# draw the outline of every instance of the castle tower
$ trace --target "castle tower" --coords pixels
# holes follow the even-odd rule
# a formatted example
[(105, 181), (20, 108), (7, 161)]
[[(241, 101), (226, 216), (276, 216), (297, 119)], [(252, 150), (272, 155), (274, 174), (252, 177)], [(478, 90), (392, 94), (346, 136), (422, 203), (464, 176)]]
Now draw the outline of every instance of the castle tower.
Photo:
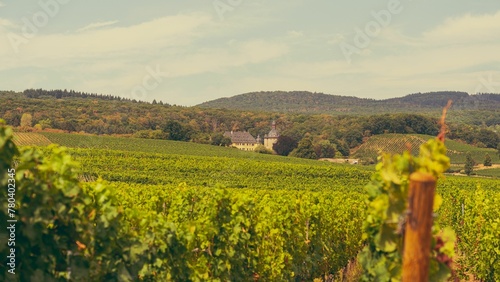
[(259, 134), (256, 139), (256, 141), (259, 145), (263, 143), (263, 141), (261, 137), (260, 136)]
[(278, 131), (276, 129), (276, 123), (277, 122), (273, 121), (271, 131), (267, 134), (265, 135), (264, 140), (264, 146), (269, 149), (272, 150), (273, 150), (273, 145), (277, 142), (279, 135)]

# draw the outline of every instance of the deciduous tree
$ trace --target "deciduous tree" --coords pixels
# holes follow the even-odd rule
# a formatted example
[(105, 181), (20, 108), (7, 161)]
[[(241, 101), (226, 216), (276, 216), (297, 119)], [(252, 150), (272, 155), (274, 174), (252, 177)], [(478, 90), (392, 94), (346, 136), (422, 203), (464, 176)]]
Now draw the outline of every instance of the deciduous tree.
[(336, 150), (335, 149), (335, 145), (331, 144), (332, 143), (328, 140), (322, 140), (314, 146), (314, 148), (316, 155), (320, 158), (333, 158), (335, 155)]
[(178, 122), (174, 121), (169, 121), (166, 125), (163, 130), (167, 135), (167, 139), (171, 140), (180, 141), (185, 141), (189, 140), (189, 131), (183, 126)]
[(23, 127), (31, 127), (32, 125), (32, 115), (28, 113), (24, 113), (21, 118), (21, 121), (20, 126)]
[(314, 150), (314, 148), (312, 142), (312, 138), (309, 136), (305, 136), (299, 143), (297, 148), (293, 150), (290, 154), (290, 156), (294, 157), (310, 159), (316, 159), (318, 158)]
[(273, 150), (278, 154), (283, 156), (287, 156), (296, 148), (298, 144), (296, 140), (295, 140), (291, 137), (284, 135), (280, 135), (282, 136), (279, 136), (277, 141), (273, 146)]
[(229, 137), (225, 137), (223, 134), (219, 133), (212, 137), (212, 145), (220, 146), (224, 146), (226, 147), (231, 145), (232, 143), (230, 138)]

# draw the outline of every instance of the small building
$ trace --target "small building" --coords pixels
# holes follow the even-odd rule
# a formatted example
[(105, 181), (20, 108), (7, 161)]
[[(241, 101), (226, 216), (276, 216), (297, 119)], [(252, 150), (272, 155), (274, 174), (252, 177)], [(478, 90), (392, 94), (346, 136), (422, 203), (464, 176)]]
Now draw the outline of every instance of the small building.
[(225, 137), (229, 137), (231, 139), (232, 145), (232, 146), (245, 151), (254, 151), (255, 147), (260, 144), (249, 132), (245, 131), (226, 131), (224, 134)]
[(272, 127), (270, 132), (264, 136), (264, 146), (269, 149), (272, 150), (273, 150), (273, 145), (277, 142), (280, 135), (276, 129), (276, 123), (274, 120), (272, 123)]

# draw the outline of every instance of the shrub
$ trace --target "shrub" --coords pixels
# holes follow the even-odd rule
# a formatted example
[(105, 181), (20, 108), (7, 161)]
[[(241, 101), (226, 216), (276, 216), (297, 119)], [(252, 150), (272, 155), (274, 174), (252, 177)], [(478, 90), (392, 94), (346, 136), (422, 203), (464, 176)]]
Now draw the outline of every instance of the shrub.
[(271, 150), (267, 148), (263, 145), (259, 145), (255, 147), (254, 151), (258, 153), (265, 154), (271, 154), (275, 153)]

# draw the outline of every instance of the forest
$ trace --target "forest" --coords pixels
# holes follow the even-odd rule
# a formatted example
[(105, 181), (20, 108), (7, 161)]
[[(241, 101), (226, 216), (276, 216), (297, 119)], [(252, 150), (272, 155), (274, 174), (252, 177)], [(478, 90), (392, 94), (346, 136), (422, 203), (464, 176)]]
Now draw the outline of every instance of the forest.
[[(480, 93), (472, 95), (464, 92), (446, 91), (423, 93), (416, 93), (400, 97), (380, 100), (328, 94), (304, 91), (264, 91), (260, 92), (252, 92), (238, 95), (228, 98), (220, 98), (197, 105), (204, 108), (220, 108), (244, 110), (259, 110), (277, 112), (313, 113), (320, 114), (324, 113), (341, 115), (342, 114), (370, 115), (382, 113), (400, 113), (417, 112), (427, 114), (434, 114), (442, 109), (449, 99), (454, 101), (453, 108), (468, 111), (474, 111), (485, 110), (494, 111), (500, 107), (500, 94)], [(490, 125), (499, 121), (497, 112), (496, 121), (487, 119), (486, 124)], [(462, 114), (451, 118), (464, 118)]]

